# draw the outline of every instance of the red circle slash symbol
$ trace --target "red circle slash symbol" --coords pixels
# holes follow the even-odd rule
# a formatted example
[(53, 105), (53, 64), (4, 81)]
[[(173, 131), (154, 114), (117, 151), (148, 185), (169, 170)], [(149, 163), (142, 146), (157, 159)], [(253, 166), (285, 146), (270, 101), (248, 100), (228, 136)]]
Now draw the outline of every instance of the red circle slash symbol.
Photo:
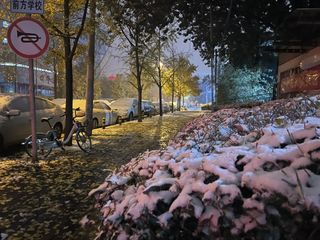
[(24, 58), (32, 59), (40, 56), (47, 50), (49, 43), (49, 36), (48, 32), (41, 22), (32, 18), (28, 17), (17, 18), (14, 22), (12, 22), (8, 29), (7, 34), (8, 42), (11, 49), (18, 55)]

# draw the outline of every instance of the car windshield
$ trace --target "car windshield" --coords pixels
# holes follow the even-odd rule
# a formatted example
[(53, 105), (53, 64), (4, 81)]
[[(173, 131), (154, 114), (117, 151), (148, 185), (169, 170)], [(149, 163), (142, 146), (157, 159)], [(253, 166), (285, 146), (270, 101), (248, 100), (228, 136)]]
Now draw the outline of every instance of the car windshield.
[(126, 107), (131, 105), (132, 101), (132, 99), (120, 99), (116, 100), (111, 103), (111, 107), (115, 108), (116, 107)]
[[(73, 100), (73, 108), (78, 108), (79, 106), (80, 110), (85, 111), (86, 107), (86, 102), (85, 100), (75, 99), (77, 100)], [(61, 106), (64, 110), (66, 108), (66, 104), (64, 104)]]
[(111, 102), (105, 99), (101, 99), (96, 101), (102, 102), (108, 105), (109, 107), (111, 104)]

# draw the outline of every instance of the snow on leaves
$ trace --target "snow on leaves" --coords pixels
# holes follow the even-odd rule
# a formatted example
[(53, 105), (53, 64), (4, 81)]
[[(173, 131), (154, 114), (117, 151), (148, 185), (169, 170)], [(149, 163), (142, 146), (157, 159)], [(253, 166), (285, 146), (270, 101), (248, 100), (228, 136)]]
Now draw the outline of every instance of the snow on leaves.
[(96, 196), (103, 218), (103, 231), (106, 236), (116, 236), (120, 239), (150, 238), (163, 239), (176, 239), (189, 238), (204, 239), (208, 238), (223, 239), (248, 239), (299, 239), (312, 237), (317, 228), (320, 206), (320, 142), (319, 135), (320, 119), (317, 115), (318, 97), (276, 101), (246, 109), (223, 109), (215, 113), (203, 115), (186, 125), (164, 150), (146, 152), (126, 165), (117, 173), (110, 175), (102, 185), (89, 194)]

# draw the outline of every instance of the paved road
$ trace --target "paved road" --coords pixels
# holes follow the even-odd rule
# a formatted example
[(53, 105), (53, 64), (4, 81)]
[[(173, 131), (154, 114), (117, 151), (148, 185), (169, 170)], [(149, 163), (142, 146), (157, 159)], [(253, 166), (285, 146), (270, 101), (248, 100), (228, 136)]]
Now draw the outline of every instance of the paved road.
[(65, 153), (57, 149), (45, 160), (40, 161), (39, 168), (32, 165), (29, 158), (21, 151), (11, 153), (0, 159), (0, 233), (7, 235), (9, 239), (92, 239), (96, 229), (83, 230), (79, 224), (79, 220), (85, 215), (100, 216), (93, 211), (94, 199), (87, 198), (88, 192), (100, 184), (110, 171), (126, 163), (133, 157), (147, 150), (157, 149), (165, 147), (168, 141), (190, 120), (201, 113), (197, 112), (183, 112), (172, 114), (167, 114), (161, 118), (158, 116), (144, 119), (141, 123), (134, 121), (102, 129), (96, 129), (93, 133), (94, 152), (88, 155), (83, 153), (75, 146), (69, 147)]

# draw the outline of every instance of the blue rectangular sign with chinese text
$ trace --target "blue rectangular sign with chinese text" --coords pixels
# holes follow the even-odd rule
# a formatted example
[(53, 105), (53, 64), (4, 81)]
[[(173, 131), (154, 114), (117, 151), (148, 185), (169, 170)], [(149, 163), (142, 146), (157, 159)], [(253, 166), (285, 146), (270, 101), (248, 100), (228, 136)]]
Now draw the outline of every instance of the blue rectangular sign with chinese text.
[(44, 12), (44, 0), (11, 0), (10, 7), (11, 12), (16, 13), (37, 14), (43, 14)]

